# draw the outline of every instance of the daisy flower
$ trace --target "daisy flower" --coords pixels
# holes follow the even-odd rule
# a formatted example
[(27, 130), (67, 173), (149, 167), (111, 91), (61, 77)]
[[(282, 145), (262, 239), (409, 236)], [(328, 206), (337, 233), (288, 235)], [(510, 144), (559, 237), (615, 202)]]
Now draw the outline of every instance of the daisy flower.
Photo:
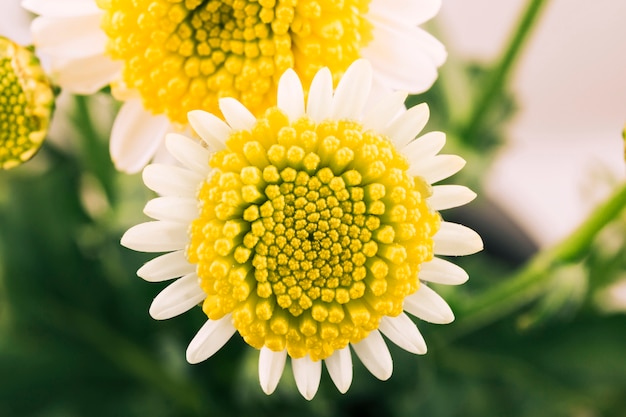
[(200, 110), (189, 112), (189, 122), (206, 146), (177, 133), (167, 135), (166, 146), (180, 165), (151, 164), (142, 171), (145, 184), (161, 196), (147, 202), (145, 213), (156, 220), (131, 227), (120, 240), (127, 248), (147, 252), (170, 252), (153, 259), (140, 268), (137, 275), (151, 282), (178, 278), (155, 298), (149, 313), (156, 319), (167, 319), (189, 310), (200, 303), (208, 319), (186, 349), (189, 363), (204, 361), (217, 351), (236, 333), (260, 352), (259, 376), (262, 389), (270, 395), (278, 383), (289, 355), (299, 392), (309, 400), (317, 393), (323, 362), (340, 392), (347, 392), (352, 380), (352, 350), (374, 376), (385, 381), (392, 373), (392, 359), (383, 337), (414, 354), (425, 354), (426, 344), (409, 314), (433, 323), (449, 323), (454, 317), (450, 307), (427, 283), (460, 284), (469, 278), (463, 269), (435, 255), (467, 255), (483, 249), (480, 237), (468, 227), (443, 221), (437, 211), (464, 204), (476, 197), (468, 188), (456, 185), (431, 185), (459, 171), (465, 160), (453, 155), (436, 155), (446, 142), (444, 133), (432, 132), (415, 139), (430, 117), (425, 103), (407, 110), (403, 106), (407, 93), (392, 93), (363, 115), (371, 86), (372, 68), (367, 60), (358, 60), (349, 67), (334, 92), (331, 72), (325, 67), (314, 76), (306, 102), (301, 82), (294, 70), (287, 70), (278, 83), (277, 105), (257, 119), (241, 102), (231, 98), (220, 99), (219, 106), (227, 121)]
[(40, 148), (46, 136), (52, 115), (55, 101), (54, 91), (50, 82), (43, 70), (38, 59), (31, 50), (21, 46), (0, 35), (0, 169), (10, 169), (30, 159)]
[(68, 91), (88, 95), (110, 84), (114, 95), (124, 102), (111, 133), (110, 152), (118, 170), (137, 172), (154, 156), (166, 132), (187, 126), (186, 114), (197, 108), (219, 115), (219, 97), (234, 97), (257, 116), (275, 103), (276, 89), (280, 74), (292, 67), (307, 86), (319, 68), (328, 67), (336, 78), (357, 58), (364, 57), (371, 61), (375, 71), (375, 89), (396, 89), (417, 93), (427, 90), (437, 77), (437, 68), (446, 58), (445, 48), (436, 39), (418, 27), (438, 12), (442, 0), (219, 0), (54, 0), (23, 0), (23, 7), (41, 16), (32, 23), (34, 41), (39, 51), (49, 56), (55, 81)]

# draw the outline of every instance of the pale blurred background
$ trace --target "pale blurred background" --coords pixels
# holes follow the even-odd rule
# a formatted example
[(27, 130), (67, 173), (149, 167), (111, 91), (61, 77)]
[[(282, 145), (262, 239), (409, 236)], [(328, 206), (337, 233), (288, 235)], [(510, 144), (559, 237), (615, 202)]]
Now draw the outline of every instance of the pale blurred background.
[[(508, 128), (507, 143), (485, 178), (485, 191), (515, 219), (540, 246), (549, 245), (563, 237), (582, 221), (596, 203), (609, 194), (613, 184), (625, 178), (624, 146), (621, 135), (626, 119), (626, 2), (622, 0), (554, 0), (548, 2), (526, 47), (511, 80), (519, 108)], [(487, 62), (497, 59), (527, 2), (523, 0), (444, 0), (442, 9), (436, 20), (450, 55)]]

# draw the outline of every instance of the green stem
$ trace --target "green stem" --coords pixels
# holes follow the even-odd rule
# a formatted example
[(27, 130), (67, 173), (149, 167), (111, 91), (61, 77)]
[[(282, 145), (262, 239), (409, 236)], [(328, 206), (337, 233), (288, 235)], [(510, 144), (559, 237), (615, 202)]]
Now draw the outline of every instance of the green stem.
[(504, 280), (457, 308), (458, 320), (450, 332), (457, 336), (493, 322), (518, 309), (536, 298), (541, 292), (550, 276), (550, 271), (557, 265), (576, 262), (582, 260), (589, 249), (595, 237), (606, 225), (617, 217), (626, 206), (626, 183), (621, 185), (608, 200), (596, 208), (588, 218), (571, 234), (560, 243), (551, 249), (541, 252), (536, 256), (519, 272), (509, 279)]
[(74, 121), (80, 132), (81, 139), (83, 140), (83, 154), (86, 160), (84, 165), (88, 171), (92, 172), (101, 184), (105, 192), (110, 203), (115, 202), (115, 188), (112, 181), (115, 171), (111, 162), (107, 145), (108, 141), (103, 141), (99, 132), (95, 129), (90, 115), (89, 108), (88, 97), (77, 95), (75, 97), (76, 113)]
[(471, 142), (473, 138), (481, 127), (491, 107), (506, 81), (520, 54), (520, 52), (532, 29), (540, 13), (542, 6), (546, 4), (547, 0), (530, 0), (513, 36), (509, 43), (509, 45), (496, 67), (493, 69), (482, 90), (482, 94), (473, 107), (467, 122), (461, 130), (461, 138), (466, 142)]

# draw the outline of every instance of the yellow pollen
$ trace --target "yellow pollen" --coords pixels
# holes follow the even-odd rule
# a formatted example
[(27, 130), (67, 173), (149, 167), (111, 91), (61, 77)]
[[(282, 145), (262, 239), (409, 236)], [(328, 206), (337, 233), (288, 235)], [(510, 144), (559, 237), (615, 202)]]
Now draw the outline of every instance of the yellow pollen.
[[(372, 25), (364, 17), (368, 11), (370, 0), (343, 0), (339, 2), (327, 0), (204, 0), (95, 0), (104, 13), (101, 26), (108, 38), (107, 53), (112, 59), (123, 61), (123, 80), (126, 86), (137, 89), (142, 97), (146, 108), (156, 114), (166, 114), (172, 121), (184, 124), (189, 110), (202, 109), (219, 114), (217, 102), (220, 97), (234, 97), (258, 115), (265, 109), (274, 105), (278, 80), (286, 69), (294, 68), (304, 85), (308, 85), (317, 71), (324, 66), (329, 67), (336, 81), (350, 64), (360, 56), (360, 51), (372, 40)], [(338, 156), (339, 162), (345, 162), (347, 156), (343, 153)]]
[[(326, 121), (316, 124), (306, 117), (292, 122), (275, 107), (250, 130), (231, 134), (224, 150), (213, 155), (209, 164), (214, 168), (197, 193), (202, 213), (191, 225), (187, 258), (196, 264), (202, 287), (207, 294), (203, 309), (210, 319), (218, 319), (232, 312), (233, 324), (246, 342), (257, 348), (286, 349), (294, 359), (308, 354), (313, 360), (323, 359), (350, 343), (357, 343), (378, 327), (382, 317), (401, 314), (404, 298), (417, 290), (419, 265), (433, 257), (433, 237), (439, 227), (440, 217), (425, 203), (430, 187), (420, 179), (407, 174), (409, 165), (385, 136), (368, 131), (353, 121)], [(372, 177), (372, 151), (382, 172)], [(362, 153), (351, 149), (369, 149)], [(316, 163), (307, 165), (306, 158)]]

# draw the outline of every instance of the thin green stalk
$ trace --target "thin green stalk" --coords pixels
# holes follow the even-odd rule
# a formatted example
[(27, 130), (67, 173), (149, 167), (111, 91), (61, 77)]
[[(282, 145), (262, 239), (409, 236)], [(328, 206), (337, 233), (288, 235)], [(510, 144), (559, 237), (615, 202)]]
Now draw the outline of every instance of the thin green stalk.
[(75, 97), (76, 113), (74, 121), (80, 132), (80, 136), (83, 143), (83, 154), (86, 159), (84, 165), (88, 171), (92, 172), (101, 184), (106, 193), (109, 202), (114, 202), (116, 193), (114, 185), (112, 181), (115, 170), (109, 156), (109, 152), (108, 148), (101, 139), (100, 133), (94, 127), (89, 110), (88, 97), (77, 95)]
[(467, 122), (461, 130), (461, 137), (463, 141), (470, 142), (482, 125), (490, 109), (502, 88), (506, 82), (511, 70), (519, 57), (520, 53), (525, 42), (528, 38), (543, 6), (547, 3), (547, 0), (530, 0), (522, 17), (503, 55), (497, 65), (492, 71), (490, 75), (482, 89), (482, 94), (473, 107)]
[(550, 271), (556, 266), (563, 264), (576, 262), (582, 260), (588, 251), (595, 237), (606, 225), (617, 217), (626, 206), (626, 182), (605, 202), (596, 208), (592, 214), (571, 234), (560, 243), (551, 249), (541, 252), (536, 256), (520, 271), (514, 275), (473, 298), (457, 308), (458, 320), (450, 332), (457, 336), (491, 323), (507, 315), (537, 298), (550, 278)]

